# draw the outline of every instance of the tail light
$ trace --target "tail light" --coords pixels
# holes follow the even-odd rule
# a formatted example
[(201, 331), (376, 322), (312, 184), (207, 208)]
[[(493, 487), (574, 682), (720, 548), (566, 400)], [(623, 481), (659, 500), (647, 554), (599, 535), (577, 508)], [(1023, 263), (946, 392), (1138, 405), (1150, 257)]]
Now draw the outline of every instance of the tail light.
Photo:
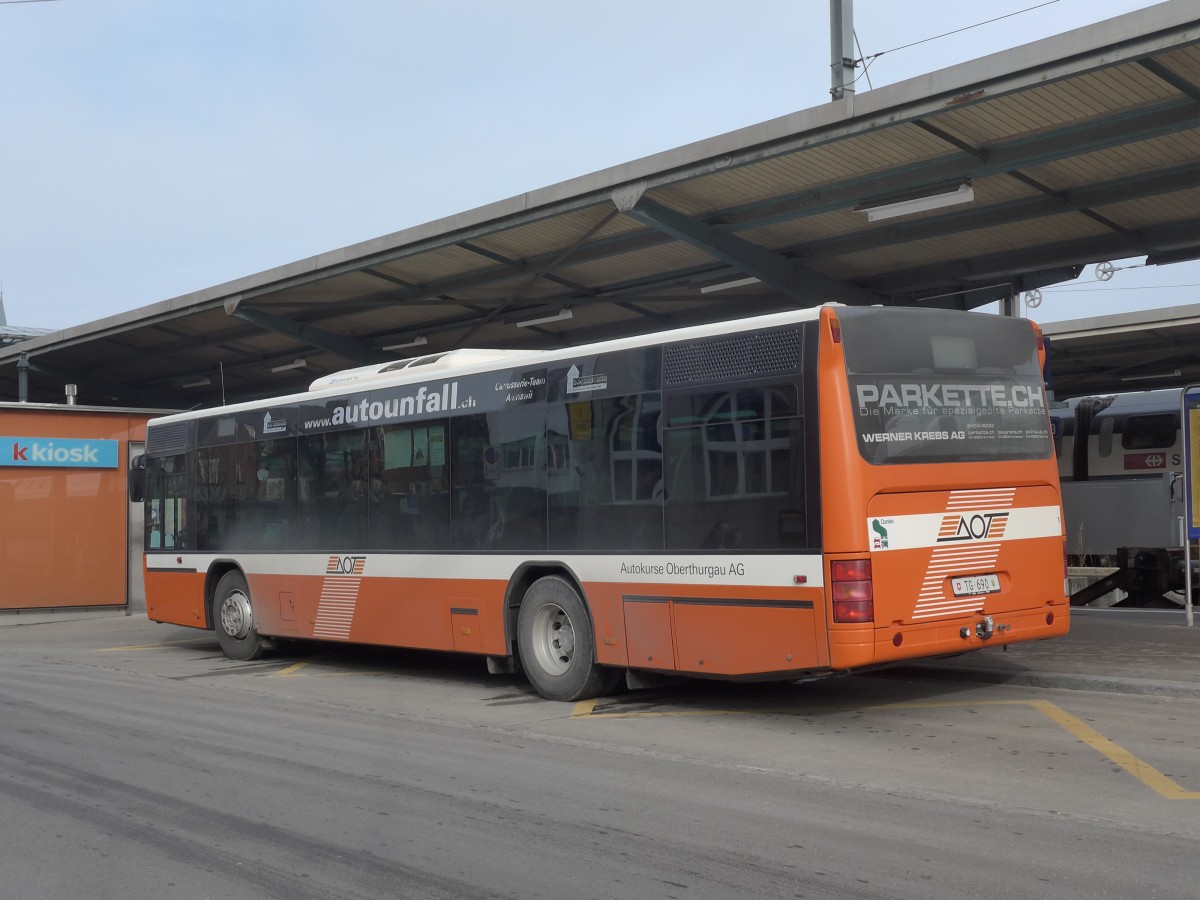
[(873, 589), (871, 577), (871, 564), (869, 559), (831, 560), (831, 589), (833, 604), (833, 620), (838, 623), (866, 623), (873, 622)]

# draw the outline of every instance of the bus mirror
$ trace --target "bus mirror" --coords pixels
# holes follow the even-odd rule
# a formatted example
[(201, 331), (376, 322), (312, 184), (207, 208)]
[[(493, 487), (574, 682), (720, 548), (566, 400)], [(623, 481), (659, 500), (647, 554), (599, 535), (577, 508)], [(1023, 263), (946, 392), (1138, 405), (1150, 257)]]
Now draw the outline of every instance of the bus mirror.
[(140, 454), (135, 456), (130, 460), (128, 482), (128, 495), (130, 503), (140, 503), (144, 501), (145, 493), (145, 456)]

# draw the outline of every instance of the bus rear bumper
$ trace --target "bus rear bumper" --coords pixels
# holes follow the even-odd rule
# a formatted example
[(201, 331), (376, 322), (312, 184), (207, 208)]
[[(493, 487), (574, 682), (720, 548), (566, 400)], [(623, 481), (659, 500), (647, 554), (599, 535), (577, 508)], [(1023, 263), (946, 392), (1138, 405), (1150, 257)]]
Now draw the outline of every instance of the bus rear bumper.
[(991, 616), (978, 614), (925, 623), (878, 625), (848, 628), (830, 628), (830, 665), (835, 670), (852, 669), (917, 658), (940, 656), (1029, 641), (1064, 636), (1069, 630), (1069, 606), (1062, 603), (1024, 610), (1007, 612)]

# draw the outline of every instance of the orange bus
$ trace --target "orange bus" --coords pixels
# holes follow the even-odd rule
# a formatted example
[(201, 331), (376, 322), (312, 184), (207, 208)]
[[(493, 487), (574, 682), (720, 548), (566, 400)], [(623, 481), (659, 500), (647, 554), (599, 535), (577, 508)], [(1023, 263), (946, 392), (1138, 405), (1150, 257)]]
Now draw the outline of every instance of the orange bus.
[(227, 656), (256, 659), (279, 637), (455, 651), (485, 656), (491, 672), (523, 671), (539, 695), (559, 701), (594, 697), (643, 672), (734, 679), (792, 679), (1062, 635), (1069, 624), (1060, 493), (1042, 376), (1040, 334), (1030, 321), (957, 311), (828, 306), (551, 351), (454, 350), (340, 373), (317, 380), (306, 393), (158, 418), (149, 423), (145, 459), (145, 577), (150, 619), (214, 630)]

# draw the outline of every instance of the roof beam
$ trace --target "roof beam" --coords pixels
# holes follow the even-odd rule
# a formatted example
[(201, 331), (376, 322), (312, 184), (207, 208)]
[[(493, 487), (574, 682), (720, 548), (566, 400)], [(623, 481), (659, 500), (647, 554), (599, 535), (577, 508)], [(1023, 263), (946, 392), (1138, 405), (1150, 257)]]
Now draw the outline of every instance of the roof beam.
[[(872, 175), (815, 187), (778, 198), (713, 212), (698, 220), (685, 220), (726, 234), (830, 212), (858, 204), (863, 198), (915, 186), (924, 182), (986, 177), (1045, 162), (1195, 127), (1197, 103), (1177, 100), (1162, 105), (1049, 132), (1036, 137), (1019, 139), (984, 148), (973, 148), (953, 142), (960, 153)], [(458, 303), (445, 295), (459, 289), (512, 278), (511, 263), (420, 285), (410, 294), (392, 295), (375, 302), (428, 302), (431, 298)], [(571, 255), (575, 262), (598, 260), (663, 245), (676, 236), (658, 229), (608, 237), (582, 244)], [(555, 257), (553, 250), (520, 260), (525, 269), (536, 269)], [(878, 230), (877, 239), (900, 227), (917, 229), (931, 226), (924, 220)], [(974, 224), (980, 211), (965, 210), (953, 227), (956, 231), (965, 220)], [(1059, 207), (1068, 212), (1079, 199), (1080, 191), (1073, 191)], [(1051, 201), (1038, 198), (1039, 209), (1029, 208), (1027, 215), (1042, 215)], [(1150, 183), (1159, 176), (1149, 176), (1139, 189), (1151, 192)], [(950, 223), (954, 217), (946, 216), (935, 221)], [(730, 263), (743, 270), (744, 263)], [(872, 241), (870, 233), (862, 239)]]
[(1034, 246), (892, 272), (884, 275), (863, 279), (862, 283), (880, 294), (892, 295), (912, 290), (949, 284), (955, 281), (975, 283), (1004, 278), (1012, 278), (1026, 272), (1062, 266), (1083, 265), (1120, 257), (1148, 253), (1157, 248), (1171, 248), (1195, 241), (1195, 235), (1200, 232), (1200, 217), (1167, 225), (1147, 228), (1126, 234), (1115, 234), (1096, 236), (1054, 244)]
[(84, 395), (133, 399), (136, 395), (137, 389), (131, 389), (130, 385), (120, 384), (88, 372), (77, 371), (73, 372), (47, 362), (36, 354), (28, 354), (26, 357), (28, 369), (59, 383), (60, 391), (67, 384), (83, 385)]
[(956, 153), (831, 184), (821, 185), (778, 198), (733, 208), (717, 213), (727, 229), (739, 231), (840, 210), (875, 196), (968, 178), (981, 178), (1196, 128), (1200, 102), (1185, 98), (1080, 124), (1075, 124), (1031, 137), (1021, 138), (969, 151), (956, 145)]
[(802, 306), (813, 306), (828, 299), (862, 306), (872, 301), (872, 295), (814, 270), (719, 228), (682, 214), (642, 195), (635, 198), (619, 192), (612, 198), (618, 210), (657, 230), (697, 248), (778, 290)]
[(227, 304), (227, 313), (266, 330), (290, 336), (319, 349), (361, 364), (365, 364), (377, 360), (383, 361), (384, 357), (364, 343), (303, 323), (296, 322), (261, 310), (236, 304)]
[(1081, 212), (1096, 206), (1110, 205), (1187, 189), (1200, 182), (1200, 162), (1189, 162), (1176, 167), (1078, 187), (1053, 196), (1040, 196), (993, 204), (977, 208), (963, 208), (909, 222), (897, 222), (848, 236), (839, 236), (807, 243), (792, 249), (804, 258), (826, 257), (961, 233), (965, 231), (999, 226), (1062, 213)]

